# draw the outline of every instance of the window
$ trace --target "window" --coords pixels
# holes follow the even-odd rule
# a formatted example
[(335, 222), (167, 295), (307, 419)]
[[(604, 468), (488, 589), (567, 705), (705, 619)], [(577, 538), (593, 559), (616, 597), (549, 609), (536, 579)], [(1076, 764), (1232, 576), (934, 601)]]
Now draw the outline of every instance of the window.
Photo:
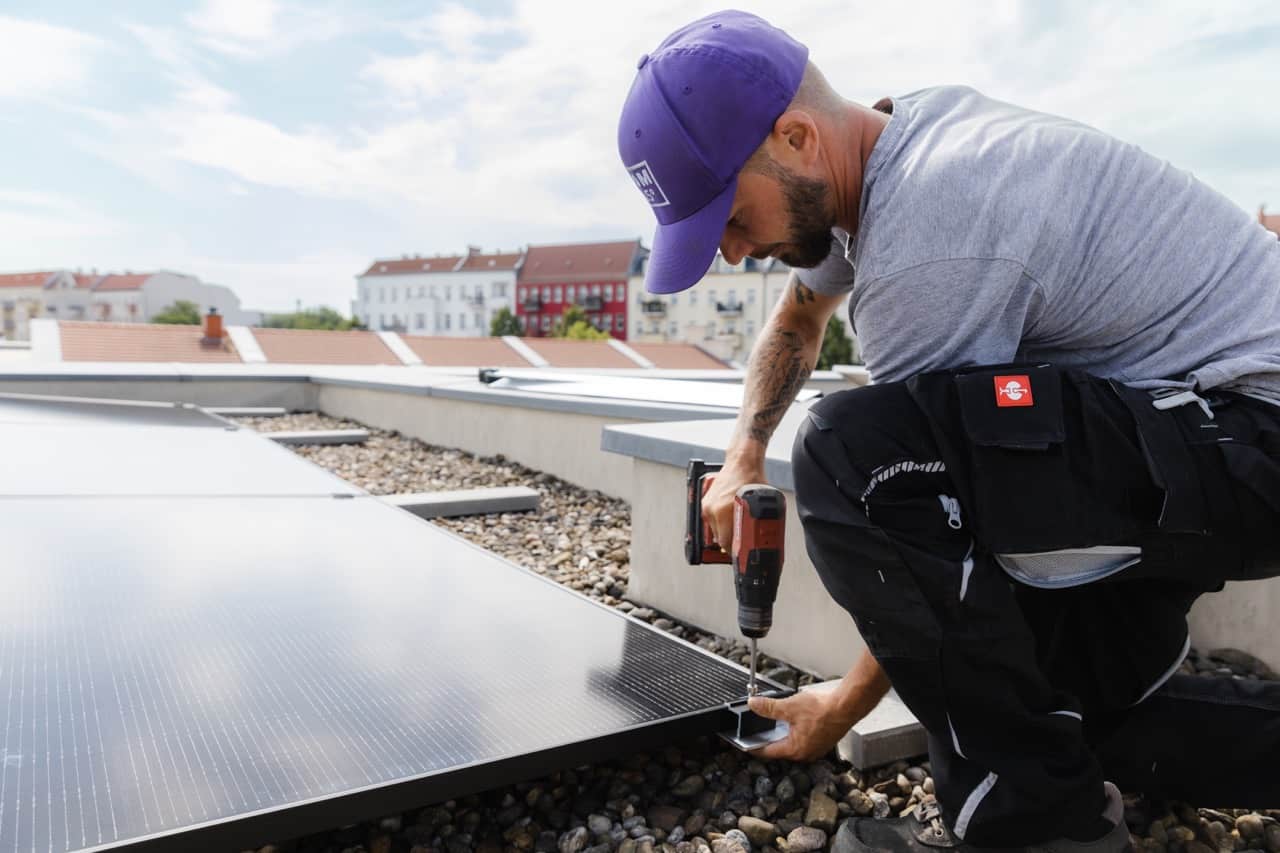
[(554, 294), (553, 301), (558, 302), (562, 302), (563, 300), (562, 289), (559, 285), (554, 288)]
[(728, 292), (728, 304), (732, 305), (737, 303), (736, 296), (736, 290), (731, 288)]
[(541, 329), (545, 332), (549, 330), (550, 326), (550, 315), (543, 315), (541, 319)]
[(747, 304), (755, 304), (755, 299), (756, 293), (753, 288), (747, 291)]
[(569, 302), (573, 302), (575, 298), (575, 288), (572, 284), (566, 287), (565, 292), (565, 299)]
[(601, 289), (599, 284), (594, 284), (590, 286), (590, 291), (592, 296), (601, 296)]
[(543, 286), (542, 291), (542, 300), (545, 302), (551, 302), (551, 286)]
[(636, 320), (635, 333), (638, 337), (643, 334), (643, 324), (641, 320)]
[(500, 281), (492, 282), (491, 288), (494, 296), (499, 298), (506, 297), (506, 282)]
[(451, 326), (451, 315), (447, 313), (443, 315), (444, 323), (444, 330), (450, 330)]
[(431, 285), (429, 290), (430, 298), (434, 299), (437, 298), (437, 293), (435, 285)]
[(709, 304), (717, 303), (717, 292), (714, 288), (709, 291), (708, 298)]
[(673, 320), (669, 324), (669, 334), (672, 336), (676, 336), (678, 333), (678, 325), (677, 321)]
[(728, 321), (726, 324), (726, 333), (731, 335), (736, 333), (736, 325), (734, 321)]
[(613, 301), (613, 284), (604, 284), (604, 301)]
[(748, 336), (754, 335), (754, 321), (747, 320), (745, 326), (745, 331)]
[(451, 285), (444, 285), (444, 298), (446, 301), (451, 300), (452, 296), (452, 292)]
[(422, 313), (416, 313), (416, 327), (419, 331), (425, 329), (425, 315)]
[(523, 331), (527, 331), (527, 317), (523, 315), (518, 317), (520, 329)]
[(393, 303), (397, 301), (397, 290), (394, 286), (390, 290), (390, 301)]
[(673, 306), (677, 305), (678, 301), (678, 294), (673, 293), (670, 297), (669, 302), (670, 305)]
[(689, 302), (690, 306), (696, 305), (697, 301), (697, 295), (696, 291), (691, 289), (689, 292)]
[(380, 329), (386, 328), (385, 315), (383, 314), (379, 314), (379, 322), (378, 324)]
[(604, 330), (611, 331), (613, 328), (613, 314), (605, 314), (603, 317), (603, 326)]
[(385, 288), (379, 288), (379, 302), (383, 304), (386, 300), (385, 295)]

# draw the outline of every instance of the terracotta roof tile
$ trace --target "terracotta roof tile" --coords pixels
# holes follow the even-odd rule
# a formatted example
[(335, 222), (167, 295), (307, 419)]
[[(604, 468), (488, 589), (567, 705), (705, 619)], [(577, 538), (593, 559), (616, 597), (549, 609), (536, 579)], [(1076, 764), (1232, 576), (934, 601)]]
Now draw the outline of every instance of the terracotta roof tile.
[(412, 336), (401, 334), (401, 338), (418, 357), (428, 366), (521, 367), (531, 367), (530, 363), (499, 338), (489, 337), (471, 337)]
[(548, 284), (584, 281), (627, 280), (635, 254), (640, 250), (639, 240), (601, 243), (530, 246), (518, 277), (521, 284)]
[(671, 369), (726, 369), (727, 365), (692, 344), (680, 343), (646, 343), (628, 342), (628, 346), (642, 356), (653, 362), (656, 368)]
[(76, 289), (91, 289), (94, 283), (102, 277), (97, 274), (87, 274), (77, 273), (73, 275)]
[(202, 326), (59, 321), (59, 328), (63, 361), (72, 362), (241, 362), (240, 358), (229, 338), (224, 338), (220, 345), (202, 344), (203, 332)]
[(0, 288), (42, 287), (54, 273), (50, 271), (43, 272), (30, 272), (6, 274), (0, 274)]
[(483, 271), (487, 270), (504, 271), (510, 271), (516, 269), (524, 253), (497, 253), (487, 254), (476, 252), (468, 255), (459, 271)]
[(540, 355), (553, 367), (586, 368), (625, 368), (638, 369), (639, 365), (613, 348), (605, 341), (585, 341), (564, 339), (527, 337), (522, 339), (524, 343)]
[(141, 274), (109, 274), (102, 277), (92, 288), (95, 292), (118, 291), (130, 291), (139, 290), (152, 275), (150, 272)]
[(404, 259), (397, 259), (375, 260), (371, 265), (361, 276), (385, 275), (430, 272), (445, 272), (452, 271), (458, 264), (464, 260), (462, 256), (438, 256), (434, 257), (419, 257)]
[(253, 328), (252, 332), (269, 363), (284, 364), (398, 365), (403, 364), (373, 331), (336, 331)]

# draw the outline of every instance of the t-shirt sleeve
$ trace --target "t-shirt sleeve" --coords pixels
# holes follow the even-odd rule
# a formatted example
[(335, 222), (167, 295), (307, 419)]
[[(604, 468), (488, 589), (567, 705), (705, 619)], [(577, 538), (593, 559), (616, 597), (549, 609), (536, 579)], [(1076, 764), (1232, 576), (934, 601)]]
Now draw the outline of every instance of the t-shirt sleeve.
[(816, 292), (828, 295), (837, 296), (847, 293), (853, 289), (855, 281), (855, 270), (846, 258), (844, 241), (839, 237), (833, 234), (830, 253), (818, 266), (808, 269), (795, 268), (795, 271), (800, 281), (807, 287)]
[(1045, 303), (1041, 287), (1016, 261), (993, 259), (959, 259), (928, 262), (869, 282), (854, 307), (852, 319), (865, 362), (874, 382), (900, 381), (921, 372), (975, 365), (1014, 361), (1022, 343), (1032, 333)]

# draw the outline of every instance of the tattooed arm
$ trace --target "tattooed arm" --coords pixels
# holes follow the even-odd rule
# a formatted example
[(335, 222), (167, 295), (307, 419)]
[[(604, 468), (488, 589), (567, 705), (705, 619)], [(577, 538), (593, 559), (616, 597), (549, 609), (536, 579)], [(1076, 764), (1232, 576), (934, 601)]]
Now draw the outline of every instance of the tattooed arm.
[(785, 292), (759, 335), (749, 362), (744, 391), (744, 400), (726, 456), (725, 467), (716, 478), (703, 504), (704, 515), (720, 543), (728, 550), (731, 543), (733, 496), (739, 486), (752, 482), (764, 482), (765, 449), (773, 432), (814, 368), (827, 322), (845, 297), (817, 293), (805, 286), (793, 271)]

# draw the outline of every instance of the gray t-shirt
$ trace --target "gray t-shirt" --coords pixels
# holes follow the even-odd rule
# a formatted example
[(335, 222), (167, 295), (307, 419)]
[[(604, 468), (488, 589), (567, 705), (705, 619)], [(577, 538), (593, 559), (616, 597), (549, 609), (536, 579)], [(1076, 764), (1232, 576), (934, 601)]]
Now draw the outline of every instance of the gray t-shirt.
[(1280, 242), (1247, 213), (1185, 171), (1082, 124), (995, 101), (967, 87), (939, 87), (892, 99), (892, 115), (865, 165), (859, 232), (852, 237), (836, 229), (832, 255), (816, 269), (797, 271), (806, 286), (829, 295), (851, 292), (850, 317), (871, 375), (878, 382), (899, 380), (925, 370), (1021, 360), (1043, 360), (1146, 387), (1177, 385), (1206, 389), (1223, 386), (1280, 401)]

